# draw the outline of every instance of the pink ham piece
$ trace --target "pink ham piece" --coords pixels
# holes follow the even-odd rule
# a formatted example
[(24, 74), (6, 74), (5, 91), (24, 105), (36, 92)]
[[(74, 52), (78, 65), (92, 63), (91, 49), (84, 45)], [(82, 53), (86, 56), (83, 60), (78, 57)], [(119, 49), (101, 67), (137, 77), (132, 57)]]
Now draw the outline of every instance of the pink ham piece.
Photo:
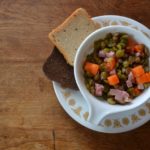
[(138, 51), (135, 55), (137, 56), (137, 57), (141, 55)]
[(111, 72), (110, 70), (110, 75), (116, 74), (116, 70), (114, 68)]
[(104, 58), (104, 62), (108, 62), (108, 58)]
[(111, 52), (106, 53), (106, 57), (114, 57), (115, 53), (113, 51), (109, 51)]
[(145, 89), (144, 88), (144, 85), (142, 84), (138, 84), (137, 88), (141, 90)]
[(122, 72), (125, 73), (126, 71), (125, 67), (124, 69), (123, 67)]
[(123, 60), (122, 59), (118, 59), (118, 62), (121, 63), (122, 63)]
[(129, 88), (133, 86), (132, 82), (130, 81), (132, 80), (127, 80), (126, 83), (127, 87)]
[(120, 103), (122, 104), (126, 103), (131, 102), (131, 99), (129, 99), (129, 94), (125, 91), (120, 90), (116, 89), (110, 89), (109, 94), (110, 95), (115, 96), (115, 100)]
[(95, 95), (98, 96), (102, 96), (102, 93), (104, 89), (104, 86), (100, 84), (96, 83), (95, 84)]
[(129, 88), (133, 86), (132, 82), (133, 84), (134, 82), (134, 78), (132, 72), (130, 72), (128, 76), (128, 80), (126, 82), (127, 87)]
[(132, 72), (130, 72), (128, 76), (128, 79), (132, 81), (133, 79), (134, 81), (134, 78)]
[(99, 53), (99, 57), (104, 58), (106, 57), (106, 53), (102, 50), (100, 50)]

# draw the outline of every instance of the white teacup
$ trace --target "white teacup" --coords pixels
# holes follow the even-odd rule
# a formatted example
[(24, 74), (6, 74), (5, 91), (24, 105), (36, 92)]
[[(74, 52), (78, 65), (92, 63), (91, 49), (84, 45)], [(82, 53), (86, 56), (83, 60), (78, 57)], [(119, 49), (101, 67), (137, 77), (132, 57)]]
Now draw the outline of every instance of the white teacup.
[[(89, 121), (96, 125), (100, 123), (105, 116), (109, 114), (116, 113), (129, 110), (134, 109), (145, 103), (150, 97), (150, 87), (142, 92), (142, 94), (134, 99), (132, 102), (124, 105), (118, 105), (120, 104), (115, 105), (111, 105), (107, 103), (107, 101), (102, 100), (98, 99), (89, 92), (86, 87), (84, 82), (84, 78), (83, 74), (84, 74), (83, 68), (83, 64), (85, 60), (87, 55), (93, 51), (93, 49), (94, 41), (105, 38), (105, 36), (109, 33), (113, 33), (117, 32), (126, 33), (132, 37), (139, 43), (141, 43), (145, 45), (149, 50), (150, 52), (150, 39), (149, 39), (141, 32), (136, 30), (129, 27), (121, 26), (108, 26), (110, 27), (105, 27), (101, 29), (99, 29), (89, 35), (81, 44), (77, 51), (75, 59), (74, 67), (74, 71), (75, 79), (77, 83), (79, 89), (81, 93), (87, 102), (87, 103), (89, 107), (89, 116), (88, 121)], [(149, 61), (150, 63), (150, 58)]]

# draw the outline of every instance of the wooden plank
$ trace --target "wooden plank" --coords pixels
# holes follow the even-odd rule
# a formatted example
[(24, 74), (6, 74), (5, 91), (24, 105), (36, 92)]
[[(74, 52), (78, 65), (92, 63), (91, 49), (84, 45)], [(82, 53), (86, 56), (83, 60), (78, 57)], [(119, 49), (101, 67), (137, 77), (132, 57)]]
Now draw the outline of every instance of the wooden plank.
[(4, 128), (0, 128), (0, 149), (3, 150), (38, 150), (36, 149), (43, 150), (50, 150), (54, 149), (54, 144), (53, 135), (51, 130), (40, 130), (34, 129), (30, 130), (17, 128), (13, 128), (3, 127)]
[(132, 149), (141, 150), (150, 149), (149, 137), (150, 129), (150, 122), (134, 131), (122, 134), (111, 135), (94, 132), (83, 127), (74, 121), (67, 115), (58, 102), (53, 89), (52, 84), (45, 76), (42, 70), (42, 65), (51, 52), (53, 46), (48, 38), (48, 33), (59, 24), (78, 7), (83, 7), (93, 16), (111, 14), (127, 16), (137, 20), (150, 27), (150, 14), (149, 12), (150, 4), (149, 0), (138, 1), (136, 0), (125, 1), (113, 0), (71, 0), (41, 0), (1, 0), (0, 3), (0, 150), (80, 150), (84, 149), (89, 150), (101, 150)]

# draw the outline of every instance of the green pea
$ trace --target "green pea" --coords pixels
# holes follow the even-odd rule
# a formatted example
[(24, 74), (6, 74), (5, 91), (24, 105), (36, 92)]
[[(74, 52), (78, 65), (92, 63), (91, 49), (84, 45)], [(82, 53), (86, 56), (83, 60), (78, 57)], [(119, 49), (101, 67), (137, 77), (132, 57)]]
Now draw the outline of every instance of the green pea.
[(90, 93), (93, 95), (95, 95), (95, 90), (94, 86), (91, 86), (90, 89)]
[(93, 79), (89, 79), (89, 85), (92, 86), (94, 85), (94, 83)]
[(114, 42), (117, 42), (119, 38), (118, 36), (113, 36), (113, 38), (112, 38)]
[(149, 67), (147, 65), (145, 68), (144, 66), (144, 70), (147, 72), (149, 72)]
[(117, 73), (117, 74), (119, 78), (124, 80), (125, 79), (128, 77), (120, 71), (122, 70), (118, 70)]
[(116, 68), (120, 67), (119, 66), (119, 63), (116, 63)]
[(112, 35), (114, 36), (118, 36), (119, 38), (120, 34), (121, 33), (116, 32)]
[(117, 51), (118, 50), (114, 45), (112, 48), (113, 51)]
[(122, 74), (121, 75), (119, 72), (118, 77), (121, 78)]
[(145, 59), (142, 59), (141, 62), (143, 65), (144, 66), (148, 66), (149, 65), (149, 61), (146, 57)]
[(108, 47), (112, 48), (113, 47), (117, 44), (113, 42), (109, 42), (108, 45)]
[(112, 38), (112, 33), (108, 33), (106, 36), (106, 39), (108, 39)]
[(104, 40), (104, 41), (106, 45), (108, 44), (109, 40), (107, 39)]
[(125, 48), (126, 46), (126, 44), (122, 42), (120, 44), (121, 48)]
[(118, 50), (116, 53), (116, 57), (120, 58), (124, 56), (125, 55), (124, 50)]
[(97, 53), (94, 53), (93, 55), (93, 59), (96, 64), (99, 64), (103, 61), (98, 57)]
[(117, 74), (121, 74), (122, 73), (120, 69), (118, 69), (117, 72)]
[(108, 80), (106, 79), (105, 78), (104, 83), (107, 83), (108, 85)]
[(147, 47), (144, 48), (144, 52), (147, 58), (148, 57), (150, 56), (150, 53)]
[(128, 61), (124, 61), (123, 64), (123, 65), (125, 68), (129, 66), (129, 62)]
[(106, 72), (102, 72), (101, 75), (101, 79), (107, 79), (108, 75)]
[(104, 48), (104, 52), (109, 52), (111, 50), (108, 48)]
[(94, 76), (89, 72), (87, 70), (85, 73), (85, 77), (89, 77), (89, 78)]
[(112, 105), (116, 104), (116, 102), (113, 98), (109, 98), (108, 97), (107, 102)]
[(127, 44), (128, 40), (129, 39), (121, 38), (120, 42), (126, 44)]
[(133, 94), (133, 88), (129, 88), (128, 87), (127, 92), (131, 94), (132, 92)]
[(104, 41), (101, 42), (101, 47), (102, 49), (106, 47), (106, 45)]
[(124, 77), (124, 73), (123, 75), (120, 69), (119, 71), (118, 69), (117, 74), (120, 79), (123, 79)]
[(135, 60), (136, 63), (139, 63), (141, 61), (140, 57), (136, 57)]
[(90, 61), (88, 62), (93, 62), (94, 61), (93, 56), (93, 54), (88, 54), (86, 58), (86, 60)]
[(97, 40), (99, 41), (95, 41), (94, 44), (94, 50), (99, 50), (101, 47), (101, 40)]
[(117, 48), (120, 49), (125, 48), (126, 47), (126, 43), (125, 43), (121, 41), (121, 42), (117, 44)]
[(148, 88), (150, 85), (150, 83), (145, 83), (144, 86), (144, 88)]
[(103, 63), (99, 65), (101, 66), (100, 67), (101, 71), (105, 71), (106, 69), (105, 64)]
[(121, 36), (121, 39), (128, 39), (128, 36), (129, 35), (125, 34)]
[(108, 93), (110, 89), (109, 85), (105, 84), (104, 85), (104, 92), (107, 93)]
[(130, 56), (129, 55), (129, 60), (128, 60), (131, 65), (134, 61), (135, 59), (135, 57), (131, 56)]
[(97, 81), (100, 79), (100, 76), (98, 72), (94, 77), (94, 80)]
[(87, 82), (86, 84), (86, 88), (89, 90), (90, 90), (90, 86)]
[(121, 74), (120, 79), (126, 80), (127, 78), (128, 77), (124, 74)]
[(107, 100), (107, 94), (103, 92), (103, 95), (102, 96), (104, 100)]
[(120, 43), (118, 45), (117, 43), (117, 48), (120, 49), (122, 49), (122, 47)]

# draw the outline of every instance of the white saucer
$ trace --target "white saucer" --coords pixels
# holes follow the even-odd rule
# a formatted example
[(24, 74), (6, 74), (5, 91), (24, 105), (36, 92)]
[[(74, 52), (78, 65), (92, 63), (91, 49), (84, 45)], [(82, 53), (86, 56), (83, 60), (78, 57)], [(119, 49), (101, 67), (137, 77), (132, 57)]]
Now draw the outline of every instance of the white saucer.
[[(88, 128), (99, 132), (112, 133), (119, 133), (129, 131), (141, 126), (150, 120), (150, 99), (148, 102), (141, 106), (133, 110), (126, 112), (127, 111), (117, 114), (109, 115), (103, 119), (102, 123), (98, 126), (94, 125), (91, 123), (87, 121), (88, 116), (88, 112), (89, 110), (87, 105), (86, 102), (82, 96), (79, 91), (77, 91), (69, 89), (65, 89), (55, 82), (53, 82), (54, 89), (57, 96), (58, 100), (66, 112), (76, 121), (82, 125)], [(136, 29), (141, 31), (142, 32), (150, 39), (150, 30), (146, 27), (138, 22), (131, 19), (125, 17), (109, 15), (110, 16), (104, 16), (94, 17), (93, 20), (101, 25), (101, 27), (113, 25), (120, 25), (129, 26)]]

